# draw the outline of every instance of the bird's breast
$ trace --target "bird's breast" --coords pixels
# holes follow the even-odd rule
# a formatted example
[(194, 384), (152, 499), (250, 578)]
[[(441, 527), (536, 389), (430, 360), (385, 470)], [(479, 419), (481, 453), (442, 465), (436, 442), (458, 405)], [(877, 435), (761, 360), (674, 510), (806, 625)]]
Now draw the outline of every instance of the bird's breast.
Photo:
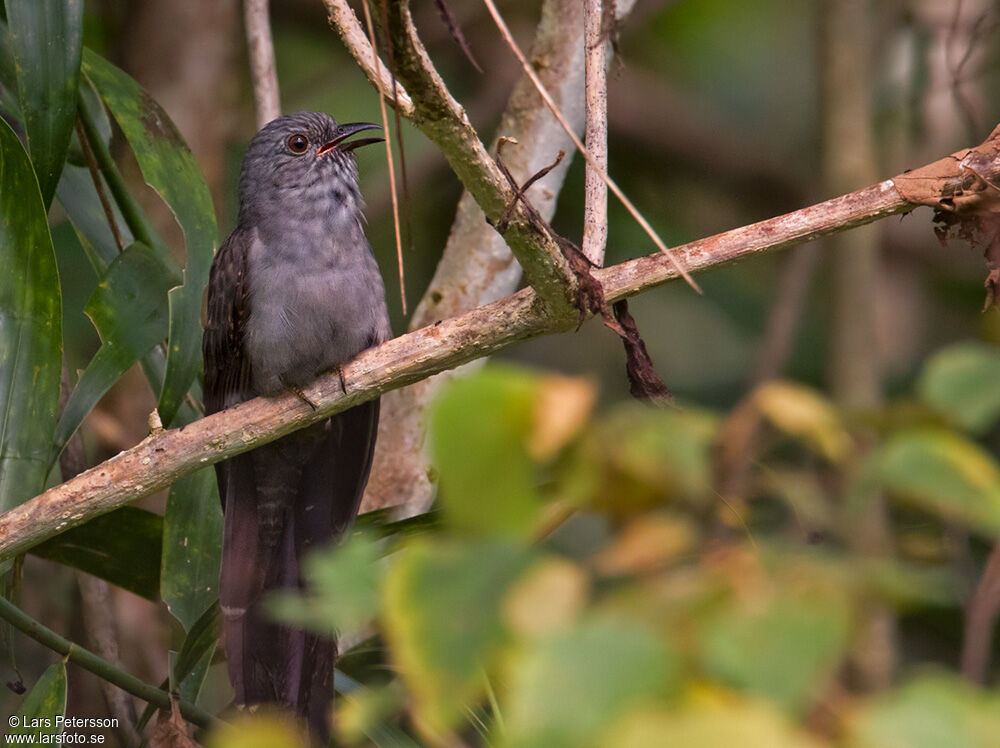
[(304, 385), (319, 375), (352, 358), (371, 344), (373, 333), (386, 321), (384, 290), (378, 268), (366, 243), (361, 247), (337, 247), (329, 244), (318, 252), (316, 246), (299, 254), (291, 253), (286, 245), (283, 250), (251, 252), (250, 297), (251, 311), (247, 324), (247, 345), (254, 387), (260, 394), (270, 394), (294, 385)]

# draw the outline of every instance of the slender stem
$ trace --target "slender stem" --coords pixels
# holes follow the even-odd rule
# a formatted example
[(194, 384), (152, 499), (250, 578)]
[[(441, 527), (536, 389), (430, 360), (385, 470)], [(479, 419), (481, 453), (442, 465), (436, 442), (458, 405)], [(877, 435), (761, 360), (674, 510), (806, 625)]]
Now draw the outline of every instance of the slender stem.
[(280, 115), (280, 105), (279, 88), (269, 14), (268, 0), (244, 0), (244, 20), (251, 66), (251, 74), (256, 107), (258, 129), (262, 127)]
[(607, 36), (613, 31), (606, 27), (606, 20), (614, 22), (614, 14), (606, 14), (605, 0), (585, 0), (585, 35), (584, 39), (586, 111), (585, 128), (585, 146), (592, 155), (597, 169), (588, 162), (585, 169), (584, 208), (584, 223), (581, 249), (586, 257), (597, 266), (603, 265), (608, 232), (607, 187), (599, 172), (608, 173), (607, 72), (607, 51), (610, 44)]
[[(25, 613), (5, 598), (0, 595), (0, 617), (25, 634), (52, 650), (65, 656), (68, 660), (141, 699), (164, 709), (170, 709), (171, 703), (170, 694), (114, 667), (102, 658), (59, 635)], [(219, 725), (221, 721), (202, 709), (181, 699), (179, 706), (182, 716), (188, 721), (204, 729)]]
[(139, 205), (135, 201), (113, 159), (107, 145), (101, 137), (92, 113), (81, 98), (79, 109), (80, 119), (88, 141), (102, 173), (129, 229), (136, 240), (140, 241), (153, 248), (162, 249), (163, 244)]
[(78, 138), (97, 194), (119, 252), (124, 251), (125, 247), (122, 236), (102, 183), (97, 162), (79, 118), (76, 119), (75, 126)]

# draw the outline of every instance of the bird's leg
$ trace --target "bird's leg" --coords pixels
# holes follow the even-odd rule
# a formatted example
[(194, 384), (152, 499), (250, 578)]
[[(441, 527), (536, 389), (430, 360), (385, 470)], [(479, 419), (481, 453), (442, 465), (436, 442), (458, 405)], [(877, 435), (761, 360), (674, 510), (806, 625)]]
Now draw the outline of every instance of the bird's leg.
[(318, 405), (309, 399), (302, 389), (302, 388), (296, 385), (292, 385), (290, 388), (296, 395), (314, 411), (318, 410)]

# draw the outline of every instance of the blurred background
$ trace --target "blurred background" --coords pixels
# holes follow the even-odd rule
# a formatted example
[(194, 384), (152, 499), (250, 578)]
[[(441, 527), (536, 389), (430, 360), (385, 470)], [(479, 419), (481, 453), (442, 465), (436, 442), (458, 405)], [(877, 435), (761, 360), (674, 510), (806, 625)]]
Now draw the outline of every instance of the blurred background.
[[(988, 0), (886, 0), (869, 4), (864, 29), (831, 27), (823, 0), (640, 0), (621, 27), (609, 76), (610, 173), (669, 244), (679, 244), (796, 209), (913, 168), (985, 139), (1000, 118), (999, 4)], [(836, 238), (700, 274), (704, 296), (677, 282), (638, 297), (630, 304), (656, 367), (683, 406), (726, 413), (760, 381), (783, 376), (828, 392), (837, 401), (862, 410), (897, 394), (905, 400), (927, 356), (947, 343), (972, 339), (1000, 343), (1000, 313), (982, 310), (984, 268), (980, 251), (960, 242), (941, 244), (932, 232), (930, 211), (924, 209)], [(87, 0), (85, 42), (136, 78), (169, 113), (202, 165), (215, 202), (222, 238), (233, 228), (239, 162), (255, 127), (241, 10), (237, 0)], [(283, 110), (324, 110), (343, 121), (379, 121), (378, 100), (328, 24), (319, 0), (282, 0), (271, 7)], [(473, 70), (430, 2), (414, 3), (417, 24), (435, 62), (484, 139), (490, 139), (520, 69), (479, 1), (448, 1), (484, 73)], [(448, 234), (461, 186), (434, 145), (404, 121), (412, 240), (404, 255), (408, 306), (412, 310), (426, 288)], [(602, 409), (628, 398), (621, 344), (594, 321), (577, 332), (531, 341), (497, 357), (595, 381)], [(92, 464), (140, 441), (155, 402), (141, 373), (134, 370), (108, 395), (83, 428)], [(162, 608), (113, 588), (124, 667), (153, 683), (167, 674), (163, 652), (176, 633)], [(95, 282), (68, 223), (52, 229), (64, 285), (65, 335), (69, 365), (82, 369), (100, 343), (82, 308)], [(395, 333), (407, 330), (399, 298), (385, 155), (371, 148), (358, 155), (370, 238), (386, 279)], [(81, 641), (77, 585), (71, 571), (32, 557), (28, 560), (22, 606), (49, 626)], [(607, 265), (655, 251), (647, 237), (618, 204), (611, 202)], [(559, 200), (554, 228), (579, 242), (582, 223), (583, 167), (576, 156)], [(127, 147), (118, 149), (126, 170), (171, 246), (184, 246), (166, 208), (142, 182)], [(523, 48), (530, 46), (540, 3), (513, 0), (497, 3)], [(95, 678), (72, 670), (69, 714), (105, 713)], [(50, 659), (49, 652), (23, 641), (16, 663), (28, 684)], [(205, 695), (217, 708), (227, 702), (224, 666), (212, 667)], [(961, 624), (955, 609), (938, 622), (951, 642)], [(857, 49), (859, 36), (870, 55), (853, 59), (861, 77), (837, 53)], [(0, 712), (17, 708), (4, 688)], [(155, 496), (145, 506), (163, 506)]]

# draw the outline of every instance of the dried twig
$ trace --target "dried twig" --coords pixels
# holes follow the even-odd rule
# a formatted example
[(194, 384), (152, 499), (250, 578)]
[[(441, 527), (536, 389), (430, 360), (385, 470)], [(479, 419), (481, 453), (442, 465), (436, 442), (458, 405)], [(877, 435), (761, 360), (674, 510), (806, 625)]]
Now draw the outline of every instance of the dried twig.
[(78, 139), (87, 164), (90, 175), (116, 245), (120, 253), (125, 250), (125, 245), (118, 224), (104, 188), (96, 158), (88, 140), (81, 121), (77, 119), (75, 126)]
[[(402, 313), (407, 314), (404, 267), (402, 249), (399, 209), (392, 147), (385, 102), (385, 96), (380, 92), (379, 99), (390, 188), (394, 226), (400, 294)], [(376, 72), (376, 77), (381, 77), (381, 62), (377, 54), (377, 47), (374, 28), (369, 7), (368, 0), (363, 0), (362, 5), (372, 50), (372, 63)]]
[(244, 0), (244, 20), (249, 52), (251, 73), (256, 107), (258, 130), (279, 116), (281, 111), (275, 57), (269, 15), (268, 0)]
[(605, 6), (610, 9), (610, 0), (607, 4), (602, 0), (584, 0), (585, 22), (586, 117), (585, 132), (585, 144), (597, 167), (587, 163), (585, 172), (583, 233), (581, 246), (585, 256), (596, 265), (603, 265), (608, 232), (607, 187), (599, 172), (608, 173), (607, 126), (607, 50), (609, 45), (606, 32)]
[(654, 243), (674, 264), (678, 272), (691, 287), (700, 293), (700, 289), (645, 218), (594, 158), (577, 136), (556, 105), (517, 44), (492, 0), (483, 0), (503, 37), (521, 64), (525, 72), (536, 86), (543, 99), (593, 170), (598, 174), (611, 191), (625, 207)]

